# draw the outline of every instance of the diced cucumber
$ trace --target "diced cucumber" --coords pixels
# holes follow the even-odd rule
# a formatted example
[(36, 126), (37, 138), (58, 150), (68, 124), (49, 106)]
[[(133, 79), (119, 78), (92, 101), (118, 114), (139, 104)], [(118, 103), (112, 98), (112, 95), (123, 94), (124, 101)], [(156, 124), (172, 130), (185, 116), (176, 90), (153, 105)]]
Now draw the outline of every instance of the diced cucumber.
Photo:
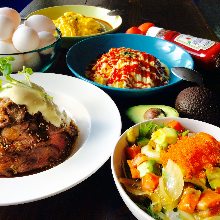
[(140, 177), (142, 177), (146, 175), (148, 173), (158, 173), (159, 166), (158, 168), (157, 164), (155, 160), (147, 160), (149, 161), (145, 161), (138, 166), (137, 169), (138, 169), (140, 173)]
[(209, 183), (211, 187), (211, 188), (215, 189), (219, 187), (220, 187), (220, 167), (215, 167), (212, 169), (207, 169), (206, 171), (206, 175)]

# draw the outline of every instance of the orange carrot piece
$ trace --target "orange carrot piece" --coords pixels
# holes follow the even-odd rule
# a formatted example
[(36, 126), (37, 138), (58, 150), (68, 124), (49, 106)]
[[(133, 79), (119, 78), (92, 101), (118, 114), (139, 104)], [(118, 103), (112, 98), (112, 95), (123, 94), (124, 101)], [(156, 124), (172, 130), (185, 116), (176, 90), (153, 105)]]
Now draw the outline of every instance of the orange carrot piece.
[(197, 205), (197, 209), (203, 211), (211, 208), (220, 207), (220, 194), (219, 194), (216, 192), (209, 189), (208, 189), (203, 192)]
[(140, 174), (138, 169), (137, 168), (133, 166), (133, 164), (131, 160), (127, 160), (128, 166), (129, 166), (132, 178), (140, 178)]
[(142, 190), (146, 191), (150, 191), (153, 192), (157, 187), (159, 183), (159, 176), (158, 176), (153, 173), (147, 173), (146, 175), (142, 177), (141, 182), (142, 180), (141, 184), (142, 182)]
[(200, 195), (201, 195), (201, 191), (195, 189), (190, 187), (184, 189), (184, 191), (179, 204), (178, 203), (178, 208), (181, 210), (191, 214), (194, 213), (196, 207), (199, 201)]

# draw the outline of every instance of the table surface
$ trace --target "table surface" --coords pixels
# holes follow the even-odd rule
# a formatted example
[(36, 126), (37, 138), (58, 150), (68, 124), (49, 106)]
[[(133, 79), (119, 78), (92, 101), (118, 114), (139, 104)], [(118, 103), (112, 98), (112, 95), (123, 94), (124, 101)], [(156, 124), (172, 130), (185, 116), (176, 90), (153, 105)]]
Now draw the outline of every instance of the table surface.
[[(24, 220), (29, 219), (69, 219), (84, 220), (88, 219), (93, 220), (134, 220), (135, 218), (124, 204), (115, 186), (112, 176), (109, 159), (96, 173), (75, 187), (59, 194), (55, 196), (31, 203), (13, 206), (0, 207), (0, 219), (9, 220), (13, 220), (20, 219)], [(158, 26), (203, 38), (218, 40), (218, 38), (210, 26), (197, 6), (190, 0), (99, 0), (52, 0), (48, 1), (40, 0), (33, 0), (21, 13), (22, 17), (35, 10), (45, 7), (56, 5), (73, 4), (84, 4), (104, 7), (110, 9), (116, 9), (123, 10), (122, 18), (124, 22), (118, 32), (124, 32), (128, 27), (148, 21), (154, 22)], [(176, 96), (182, 88), (181, 86), (174, 89), (167, 94), (163, 94), (159, 97), (155, 96), (146, 100), (141, 99), (129, 100), (122, 100), (112, 97), (118, 106), (122, 117), (123, 130), (127, 128), (129, 124), (124, 113), (126, 109), (130, 106), (138, 104), (162, 104), (173, 105)], [(66, 51), (62, 49), (57, 60), (51, 68), (46, 72), (52, 72), (72, 75), (65, 64), (65, 55)], [(213, 89), (218, 89), (219, 80), (212, 80), (209, 84)]]

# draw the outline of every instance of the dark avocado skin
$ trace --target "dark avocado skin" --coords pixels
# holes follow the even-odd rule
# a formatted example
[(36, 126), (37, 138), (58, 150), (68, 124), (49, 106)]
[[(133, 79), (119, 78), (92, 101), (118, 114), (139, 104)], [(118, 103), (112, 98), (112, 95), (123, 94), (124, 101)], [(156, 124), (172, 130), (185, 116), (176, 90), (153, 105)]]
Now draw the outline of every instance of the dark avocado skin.
[(136, 106), (130, 107), (126, 112), (127, 117), (133, 122), (136, 123), (143, 122), (141, 121), (147, 120), (144, 117), (145, 112), (150, 109), (154, 108), (161, 109), (164, 114), (165, 114), (165, 117), (178, 117), (179, 115), (179, 113), (173, 108), (169, 106), (163, 105), (138, 105)]
[(220, 125), (220, 107), (218, 98), (214, 92), (209, 89), (205, 87), (193, 86), (195, 87), (189, 87), (181, 91), (178, 95), (175, 102), (175, 107), (176, 109), (179, 113), (181, 117), (185, 117), (199, 120), (207, 122), (216, 125)]

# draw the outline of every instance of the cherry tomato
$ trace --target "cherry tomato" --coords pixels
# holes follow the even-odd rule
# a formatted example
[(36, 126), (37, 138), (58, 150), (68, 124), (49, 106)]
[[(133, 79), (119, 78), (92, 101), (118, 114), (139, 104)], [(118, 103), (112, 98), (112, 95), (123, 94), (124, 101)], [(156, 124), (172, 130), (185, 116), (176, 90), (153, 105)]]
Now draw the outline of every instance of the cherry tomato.
[(154, 24), (149, 22), (147, 22), (142, 24), (137, 28), (140, 29), (145, 35), (147, 31), (150, 27), (154, 26)]
[(129, 28), (126, 32), (128, 34), (143, 34), (143, 32), (139, 29), (137, 28), (139, 27), (133, 27)]

